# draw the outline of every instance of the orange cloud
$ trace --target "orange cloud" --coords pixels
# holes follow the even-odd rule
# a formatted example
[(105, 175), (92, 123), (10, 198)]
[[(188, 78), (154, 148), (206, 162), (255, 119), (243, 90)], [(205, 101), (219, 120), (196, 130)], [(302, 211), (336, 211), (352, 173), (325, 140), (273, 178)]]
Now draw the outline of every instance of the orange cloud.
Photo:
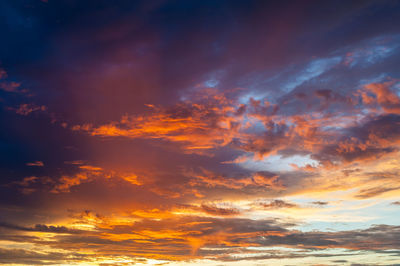
[(198, 96), (201, 98), (195, 102), (187, 101), (168, 108), (159, 108), (153, 107), (152, 111), (149, 115), (135, 116), (125, 116), (118, 122), (114, 122), (96, 127), (90, 124), (72, 127), (73, 130), (79, 130), (88, 131), (92, 136), (111, 137), (120, 137), (139, 138), (160, 139), (180, 143), (186, 151), (190, 153), (195, 153), (214, 148), (224, 146), (231, 142), (235, 137), (239, 137), (240, 123), (241, 118), (237, 116), (233, 101), (228, 99), (223, 95), (212, 91), (208, 91)]
[(47, 107), (43, 105), (41, 106), (37, 106), (34, 104), (20, 104), (20, 106), (18, 108), (14, 109), (16, 113), (22, 115), (26, 116), (33, 112), (38, 111), (46, 111)]
[[(86, 263), (91, 255), (96, 254), (96, 258), (104, 257), (112, 260), (114, 256), (126, 256), (126, 258), (135, 258), (160, 259), (169, 262), (211, 257), (216, 261), (222, 261), (226, 259), (233, 261), (244, 259), (237, 256), (239, 249), (241, 255), (254, 254), (255, 250), (259, 249), (270, 256), (276, 254), (266, 248), (271, 247), (294, 248), (304, 255), (308, 251), (312, 252), (313, 257), (319, 250), (328, 248), (353, 250), (376, 251), (392, 249), (398, 246), (398, 237), (400, 230), (399, 226), (378, 225), (362, 230), (355, 230), (331, 232), (315, 231), (303, 232), (291, 229), (289, 225), (277, 219), (257, 220), (238, 218), (228, 218), (220, 219), (187, 215), (183, 216), (165, 216), (145, 218), (128, 222), (120, 222), (119, 217), (103, 217), (88, 211), (79, 214), (69, 223), (58, 225), (52, 225), (38, 224), (34, 226), (23, 226), (1, 222), (0, 226), (3, 230), (16, 232), (19, 237), (19, 241), (30, 243), (31, 247), (61, 250), (66, 253), (79, 250), (80, 254), (86, 254), (89, 258), (81, 257), (80, 263)], [(90, 225), (94, 227), (90, 230), (75, 229), (73, 225), (84, 223)], [(220, 254), (216, 255), (215, 250)]]
[(73, 176), (63, 176), (58, 180), (58, 184), (54, 186), (52, 190), (50, 191), (53, 193), (70, 192), (70, 188), (74, 186), (80, 185), (82, 182), (89, 179), (88, 174), (89, 173), (79, 173)]
[(12, 82), (2, 81), (4, 82), (0, 82), (0, 88), (7, 92), (19, 92), (19, 88), (21, 84), (16, 82)]
[(256, 173), (251, 177), (237, 178), (228, 178), (203, 169), (201, 173), (187, 172), (188, 176), (192, 177), (191, 182), (190, 180), (189, 185), (193, 186), (197, 186), (199, 185), (209, 187), (222, 187), (232, 189), (240, 189), (246, 187), (257, 187), (266, 188), (278, 191), (286, 190), (280, 179), (278, 175), (272, 175), (265, 173), (260, 172)]
[[(153, 105), (148, 105), (151, 109), (148, 113), (134, 116), (124, 115), (120, 121), (100, 125), (86, 124), (73, 126), (72, 130), (84, 131), (93, 136), (138, 138), (163, 140), (175, 143), (187, 153), (207, 154), (207, 150), (228, 146), (246, 152), (253, 153), (256, 159), (262, 159), (271, 155), (281, 154), (286, 156), (295, 155), (308, 155), (320, 162), (322, 167), (331, 167), (345, 162), (373, 154), (372, 149), (377, 149), (381, 151), (391, 146), (391, 140), (387, 139), (377, 128), (366, 137), (355, 131), (368, 130), (374, 120), (379, 120), (379, 114), (371, 111), (365, 115), (365, 107), (371, 108), (375, 103), (387, 112), (396, 113), (400, 100), (398, 96), (390, 90), (389, 86), (394, 86), (395, 81), (367, 84), (356, 95), (344, 96), (329, 90), (316, 90), (314, 94), (332, 104), (344, 104), (349, 111), (344, 113), (339, 110), (326, 112), (320, 110), (290, 114), (284, 109), (288, 103), (284, 103), (278, 108), (266, 101), (262, 102), (251, 98), (247, 104), (238, 104), (238, 99), (228, 97), (228, 93), (219, 93), (215, 90), (205, 90), (175, 105), (167, 107), (157, 107)], [(357, 100), (360, 95), (364, 105), (359, 106)], [(311, 165), (301, 170), (315, 171)], [(242, 156), (231, 162), (237, 162), (246, 156)], [(295, 98), (296, 102), (303, 100)], [(329, 108), (325, 106), (320, 108)]]
[[(389, 88), (397, 83), (394, 81), (389, 81), (382, 83), (374, 83), (368, 84), (364, 86), (365, 91), (361, 92), (362, 97), (363, 101), (367, 104), (371, 104), (376, 103), (383, 108), (384, 111), (388, 113), (395, 113), (400, 114), (400, 98)], [(373, 96), (368, 95), (368, 93), (372, 94)]]
[(89, 165), (83, 165), (77, 164), (80, 171), (73, 175), (64, 175), (60, 177), (50, 191), (52, 193), (65, 193), (70, 192), (70, 188), (78, 186), (81, 184), (93, 181), (97, 179), (110, 179), (110, 178), (123, 180), (131, 184), (136, 185), (142, 185), (144, 184), (135, 174), (131, 173), (111, 171), (107, 171), (100, 167), (93, 166)]
[(44, 166), (44, 163), (41, 161), (36, 161), (34, 162), (30, 162), (25, 165), (30, 166), (39, 166), (40, 167)]

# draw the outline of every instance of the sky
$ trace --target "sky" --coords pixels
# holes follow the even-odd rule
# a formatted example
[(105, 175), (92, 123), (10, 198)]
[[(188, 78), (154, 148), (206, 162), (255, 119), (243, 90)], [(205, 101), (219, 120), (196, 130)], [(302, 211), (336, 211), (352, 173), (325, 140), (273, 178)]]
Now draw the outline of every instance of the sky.
[(326, 1), (152, 0), (148, 1), (118, 0), (0, 0), (0, 264), (7, 265), (378, 265), (400, 265), (400, 1)]

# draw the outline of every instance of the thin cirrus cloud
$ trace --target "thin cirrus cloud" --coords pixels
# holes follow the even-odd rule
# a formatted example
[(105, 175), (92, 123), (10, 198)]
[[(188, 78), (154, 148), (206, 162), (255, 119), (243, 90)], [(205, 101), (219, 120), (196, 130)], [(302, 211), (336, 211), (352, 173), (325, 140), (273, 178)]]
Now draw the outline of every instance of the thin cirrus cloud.
[(262, 265), (350, 264), (365, 261), (374, 264), (399, 264), (399, 238), (398, 194), (400, 190), (399, 173), (400, 108), (398, 3), (390, 1), (371, 1), (342, 3), (311, 1), (305, 3), (241, 1), (155, 1), (101, 1), (94, 3), (78, 1), (31, 1), (22, 4), (14, 1), (0, 2), (0, 27), (6, 38), (0, 45), (0, 136), (0, 213), (0, 264), (95, 265), (154, 264), (187, 265)]

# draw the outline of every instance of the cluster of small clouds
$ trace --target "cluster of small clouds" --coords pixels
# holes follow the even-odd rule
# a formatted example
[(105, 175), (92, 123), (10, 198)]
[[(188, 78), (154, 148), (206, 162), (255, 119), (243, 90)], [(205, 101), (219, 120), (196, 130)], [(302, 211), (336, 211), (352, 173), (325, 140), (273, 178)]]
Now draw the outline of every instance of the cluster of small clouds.
[(24, 89), (21, 89), (21, 83), (13, 81), (8, 80), (8, 75), (5, 69), (1, 68), (0, 69), (0, 89), (6, 92), (11, 93), (20, 93), (24, 94), (28, 93), (28, 90)]

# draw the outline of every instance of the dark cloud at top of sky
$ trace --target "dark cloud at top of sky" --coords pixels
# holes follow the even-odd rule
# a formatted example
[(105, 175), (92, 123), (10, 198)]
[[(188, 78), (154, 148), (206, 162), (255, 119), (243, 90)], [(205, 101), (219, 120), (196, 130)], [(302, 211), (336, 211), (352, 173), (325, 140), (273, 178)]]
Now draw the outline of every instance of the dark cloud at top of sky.
[(220, 79), (220, 86), (227, 88), (240, 86), (240, 79), (250, 74), (280, 69), (288, 63), (292, 64), (313, 56), (327, 56), (339, 44), (345, 46), (364, 39), (387, 34), (395, 30), (396, 21), (394, 3), (384, 1), (368, 2), (353, 2), (338, 6), (333, 3), (322, 3), (318, 1), (309, 1), (304, 3), (261, 1), (190, 1), (157, 1), (150, 3), (138, 1), (119, 1), (118, 5), (105, 1), (96, 1), (97, 4), (79, 1), (62, 1), (45, 3), (38, 1), (6, 1), (2, 3), (4, 16), (1, 27), (8, 40), (2, 43), (1, 62), (12, 78), (22, 77), (20, 81), (34, 91), (41, 103), (46, 103), (50, 109), (62, 112), (66, 119), (100, 121), (115, 120), (124, 113), (143, 110), (145, 103), (167, 103), (175, 100), (181, 91), (211, 79)]

